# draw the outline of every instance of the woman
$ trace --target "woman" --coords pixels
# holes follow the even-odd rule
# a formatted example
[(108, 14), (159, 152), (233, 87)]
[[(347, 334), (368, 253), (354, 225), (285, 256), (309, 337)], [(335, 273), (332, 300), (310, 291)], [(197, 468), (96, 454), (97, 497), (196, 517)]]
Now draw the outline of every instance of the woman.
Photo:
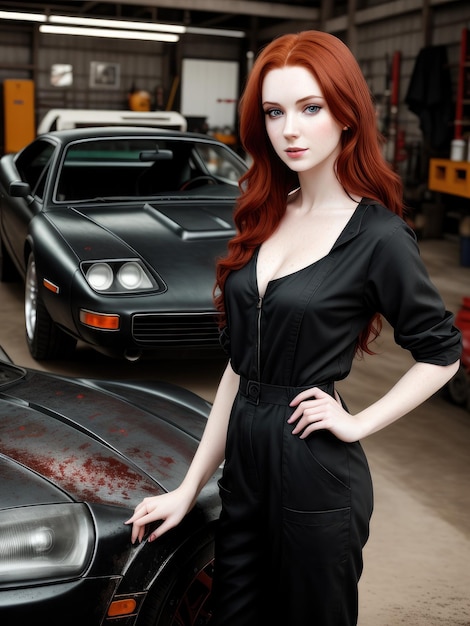
[[(145, 525), (159, 519), (163, 523), (148, 537), (150, 542), (177, 524), (192, 507), (201, 489), (225, 458), (220, 487), (222, 508), (216, 540), (214, 587), (214, 622), (219, 625), (254, 626), (275, 621), (292, 626), (351, 626), (357, 623), (357, 585), (362, 571), (362, 549), (367, 539), (372, 506), (372, 488), (367, 462), (359, 441), (407, 414), (443, 386), (457, 370), (461, 348), (459, 334), (420, 261), (414, 235), (402, 218), (401, 181), (383, 159), (370, 92), (353, 55), (337, 38), (323, 32), (309, 31), (277, 38), (261, 52), (251, 72), (240, 105), (240, 137), (253, 163), (241, 182), (242, 193), (235, 214), (237, 234), (229, 245), (227, 257), (217, 264), (217, 305), (223, 320), (222, 340), (231, 359), (222, 377), (201, 443), (181, 487), (170, 493), (143, 500), (128, 523), (133, 523), (132, 540), (142, 540)], [(380, 314), (394, 326), (397, 343), (411, 352), (416, 362), (385, 396), (352, 416), (334, 389), (334, 382), (347, 377), (356, 353), (371, 352), (369, 343), (380, 331)]]

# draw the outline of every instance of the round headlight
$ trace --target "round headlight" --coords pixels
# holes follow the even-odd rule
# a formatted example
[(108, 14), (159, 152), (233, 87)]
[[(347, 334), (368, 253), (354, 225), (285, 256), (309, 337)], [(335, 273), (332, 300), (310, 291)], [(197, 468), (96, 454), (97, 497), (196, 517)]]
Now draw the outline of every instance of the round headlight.
[(119, 282), (125, 289), (132, 290), (142, 288), (147, 288), (151, 285), (149, 280), (138, 263), (132, 262), (126, 262), (119, 270), (117, 277)]
[(108, 263), (95, 263), (88, 269), (86, 276), (87, 280), (92, 288), (98, 291), (104, 291), (109, 289), (113, 283), (114, 278), (112, 269)]

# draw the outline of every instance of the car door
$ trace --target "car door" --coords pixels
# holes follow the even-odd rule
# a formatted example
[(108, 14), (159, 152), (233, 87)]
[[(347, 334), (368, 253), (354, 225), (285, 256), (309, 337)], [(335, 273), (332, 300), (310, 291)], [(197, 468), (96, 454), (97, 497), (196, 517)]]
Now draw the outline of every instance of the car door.
[(24, 276), (25, 270), (24, 246), (28, 233), (29, 223), (34, 216), (42, 210), (54, 154), (57, 148), (55, 144), (45, 140), (37, 140), (21, 151), (11, 164), (9, 175), (10, 181), (19, 180), (29, 183), (31, 190), (31, 195), (26, 198), (12, 196), (8, 188), (3, 191), (1, 214), (1, 221), (2, 239), (12, 259)]

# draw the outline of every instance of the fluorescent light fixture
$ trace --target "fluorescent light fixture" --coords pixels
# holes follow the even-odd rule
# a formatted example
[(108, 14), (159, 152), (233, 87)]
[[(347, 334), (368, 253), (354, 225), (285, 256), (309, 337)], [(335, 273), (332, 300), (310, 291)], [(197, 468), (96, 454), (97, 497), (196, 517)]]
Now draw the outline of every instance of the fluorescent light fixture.
[(0, 11), (0, 19), (15, 20), (25, 21), (44, 22), (46, 21), (46, 15), (42, 14), (27, 13), (8, 11)]
[(48, 19), (49, 23), (68, 24), (78, 26), (85, 26), (100, 27), (132, 30), (158, 32), (165, 32), (182, 34), (186, 32), (186, 27), (182, 26), (169, 24), (138, 22), (119, 20), (92, 18), (79, 17), (56, 15), (50, 15)]
[(178, 42), (179, 36), (175, 34), (165, 33), (160, 33), (104, 29), (66, 26), (50, 25), (40, 25), (39, 29), (41, 33), (51, 34), (72, 35), (107, 38), (124, 39), (140, 40), (164, 42)]
[(209, 28), (191, 27), (187, 26), (186, 29), (186, 33), (191, 34), (203, 35), (216, 36), (228, 37), (239, 38), (244, 38), (246, 35), (244, 31)]
[[(192, 27), (187, 27), (180, 25), (140, 22), (121, 20), (54, 15), (50, 15), (9, 11), (0, 11), (0, 19), (38, 22), (49, 25), (40, 25), (40, 31), (44, 33), (103, 37), (155, 41), (176, 42), (180, 39), (175, 34), (189, 34), (238, 38), (245, 38), (245, 31)], [(84, 28), (72, 28), (79, 25)]]

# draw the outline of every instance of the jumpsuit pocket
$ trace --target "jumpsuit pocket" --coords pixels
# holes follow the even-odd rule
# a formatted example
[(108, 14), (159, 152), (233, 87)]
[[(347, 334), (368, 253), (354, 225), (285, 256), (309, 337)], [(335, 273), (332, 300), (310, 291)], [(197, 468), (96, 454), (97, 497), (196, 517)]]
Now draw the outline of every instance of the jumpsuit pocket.
[(338, 565), (347, 559), (349, 552), (350, 523), (351, 509), (347, 507), (333, 510), (313, 511), (301, 511), (283, 507), (283, 531), (287, 549), (286, 553), (293, 563), (308, 563), (310, 567), (317, 569)]
[(351, 506), (351, 491), (349, 485), (349, 464), (348, 451), (344, 444), (337, 439), (326, 438), (323, 433), (314, 433), (306, 439), (301, 439), (291, 433), (290, 429), (286, 429), (284, 442), (282, 475), (283, 495), (283, 505), (292, 511), (336, 511)]
[(349, 490), (350, 475), (349, 458), (346, 444), (327, 431), (317, 431), (302, 441), (311, 457), (324, 476), (327, 481), (331, 482), (333, 486), (340, 489)]
[(230, 500), (232, 494), (231, 490), (230, 490), (223, 485), (222, 482), (222, 478), (218, 480), (217, 485), (218, 485), (220, 498), (225, 502)]

